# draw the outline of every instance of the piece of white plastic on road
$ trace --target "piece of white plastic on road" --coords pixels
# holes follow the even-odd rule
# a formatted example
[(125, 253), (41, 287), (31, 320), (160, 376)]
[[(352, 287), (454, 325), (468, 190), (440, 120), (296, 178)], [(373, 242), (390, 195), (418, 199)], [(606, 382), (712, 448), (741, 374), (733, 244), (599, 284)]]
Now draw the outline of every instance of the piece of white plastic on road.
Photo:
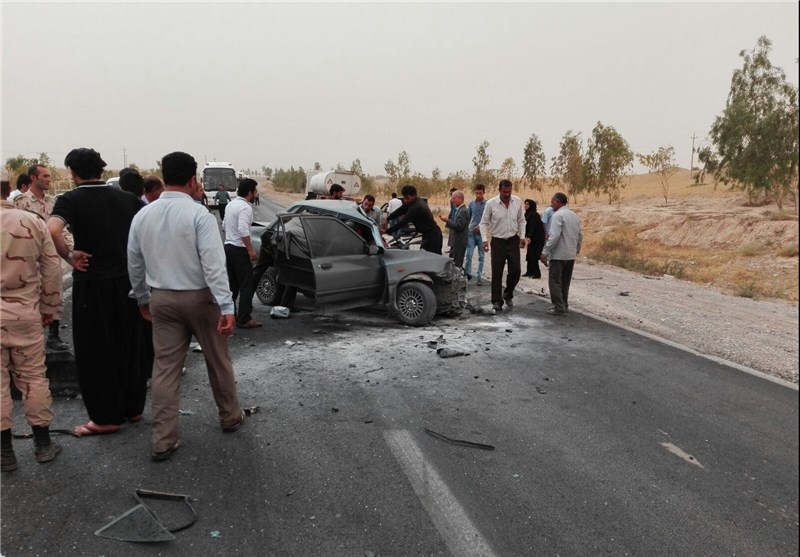
[(681, 458), (687, 462), (694, 465), (704, 469), (704, 466), (693, 456), (687, 453), (675, 445), (671, 443), (666, 442), (662, 442), (660, 445), (670, 452)]
[(383, 433), (385, 438), (396, 459), (400, 464), (420, 501), (429, 515), (452, 555), (467, 557), (493, 557), (495, 553), (474, 525), (433, 466), (424, 456), (421, 450), (407, 430), (390, 430)]

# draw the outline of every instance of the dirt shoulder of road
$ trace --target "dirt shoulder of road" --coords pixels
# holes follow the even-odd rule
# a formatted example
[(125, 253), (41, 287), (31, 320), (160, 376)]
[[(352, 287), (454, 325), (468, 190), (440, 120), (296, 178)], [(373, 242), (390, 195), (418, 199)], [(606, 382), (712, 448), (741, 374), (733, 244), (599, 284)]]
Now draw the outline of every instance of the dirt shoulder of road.
[[(797, 303), (776, 300), (747, 298), (733, 295), (712, 284), (699, 284), (666, 276), (648, 276), (597, 262), (584, 257), (579, 257), (570, 293), (571, 307), (579, 311), (686, 346), (700, 353), (724, 359), (790, 382), (798, 383), (798, 364), (800, 332)], [(537, 296), (548, 292), (546, 268), (540, 280), (522, 278), (519, 289)], [(286, 205), (303, 198), (302, 194), (277, 193), (269, 185), (261, 185), (261, 192), (277, 203)], [(639, 219), (646, 218), (648, 212), (642, 210), (642, 201), (632, 200), (628, 214), (637, 214)], [(740, 214), (725, 228), (751, 229), (742, 225)], [(785, 232), (769, 231), (758, 235), (763, 238), (782, 238)], [(733, 205), (740, 213), (739, 204), (725, 199), (715, 204), (724, 209)], [(682, 211), (695, 210), (684, 199)], [(797, 271), (797, 257), (786, 260)], [(596, 211), (613, 212), (598, 205)], [(700, 234), (708, 240), (708, 230)], [(796, 239), (797, 222), (792, 233)], [(709, 202), (703, 202), (707, 212)]]
[[(579, 311), (686, 346), (700, 353), (724, 359), (790, 382), (798, 383), (798, 306), (786, 302), (743, 298), (721, 292), (710, 286), (704, 286), (666, 276), (658, 277), (642, 275), (579, 257), (570, 291), (570, 307)], [(521, 278), (520, 287), (524, 292), (541, 295), (548, 292), (546, 269), (541, 280)]]

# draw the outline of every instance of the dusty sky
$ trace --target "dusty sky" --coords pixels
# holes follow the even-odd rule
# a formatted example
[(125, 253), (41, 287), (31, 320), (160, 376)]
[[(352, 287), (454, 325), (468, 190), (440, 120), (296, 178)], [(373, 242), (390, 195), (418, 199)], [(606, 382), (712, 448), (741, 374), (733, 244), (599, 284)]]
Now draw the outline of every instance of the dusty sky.
[(740, 65), (739, 50), (752, 49), (761, 34), (773, 40), (772, 62), (785, 70), (791, 82), (798, 83), (798, 3), (397, 3), (11, 3), (3, 1), (2, 8), (2, 159), (46, 151), (60, 164), (71, 147), (96, 147), (112, 168), (122, 167), (125, 148), (128, 162), (147, 168), (169, 151), (186, 150), (198, 160), (232, 161), (237, 168), (311, 166), (318, 160), (325, 169), (360, 158), (365, 172), (382, 175), (384, 164), (406, 149), (413, 170), (428, 175), (435, 166), (446, 173), (471, 169), (476, 146), (488, 139), (492, 168), (511, 155), (520, 165), (524, 146), (532, 132), (540, 136), (549, 162), (566, 130), (581, 131), (586, 138), (598, 120), (619, 130), (636, 152), (649, 152), (661, 145), (674, 145), (680, 166), (688, 167), (693, 132), (702, 140), (726, 101), (732, 71)]

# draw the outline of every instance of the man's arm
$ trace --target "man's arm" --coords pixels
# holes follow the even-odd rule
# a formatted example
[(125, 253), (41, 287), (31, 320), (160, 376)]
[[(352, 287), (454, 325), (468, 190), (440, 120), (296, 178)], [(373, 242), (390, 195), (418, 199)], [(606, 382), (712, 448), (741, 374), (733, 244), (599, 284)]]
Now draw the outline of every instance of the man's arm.
[(257, 259), (258, 255), (253, 248), (250, 233), (250, 227), (252, 222), (253, 216), (252, 208), (248, 204), (244, 209), (240, 211), (237, 226), (237, 231), (240, 236), (242, 241), (246, 248), (251, 261), (255, 261)]
[(60, 260), (53, 241), (46, 225), (43, 221), (38, 221), (41, 227), (41, 232), (43, 239), (42, 250), (38, 259), (41, 282), (39, 307), (43, 326), (52, 323), (62, 301), (62, 280)]
[(540, 259), (544, 261), (549, 258), (551, 252), (555, 245), (559, 240), (561, 236), (562, 224), (562, 219), (557, 217), (557, 213), (553, 213), (550, 222), (550, 233), (542, 252)]
[(405, 224), (408, 220), (408, 211), (409, 205), (402, 204), (399, 208), (392, 212), (387, 218), (387, 222), (393, 220), (397, 219), (397, 222), (392, 226), (387, 228), (384, 232), (391, 233), (405, 226)]
[(66, 223), (60, 216), (51, 216), (46, 223), (57, 254), (65, 260), (74, 268), (79, 271), (87, 271), (89, 260), (92, 256), (85, 252), (77, 250), (71, 251), (64, 237)]
[(489, 245), (489, 240), (488, 242), (491, 219), (492, 211), (492, 205), (487, 202), (480, 222), (479, 227), (480, 232), (483, 242), (484, 251), (488, 251)]
[(468, 227), (470, 219), (470, 214), (469, 209), (463, 208), (459, 208), (456, 213), (454, 221), (448, 225), (451, 229), (459, 232), (464, 230)]
[(134, 295), (140, 306), (149, 306), (150, 302), (150, 291), (146, 283), (146, 266), (138, 235), (138, 221), (135, 217), (130, 228), (127, 249), (127, 262), (129, 277)]
[(197, 242), (197, 248), (206, 283), (220, 308), (222, 315), (234, 315), (234, 305), (229, 287), (223, 245), (215, 219), (211, 213), (203, 213), (197, 217), (195, 222)]

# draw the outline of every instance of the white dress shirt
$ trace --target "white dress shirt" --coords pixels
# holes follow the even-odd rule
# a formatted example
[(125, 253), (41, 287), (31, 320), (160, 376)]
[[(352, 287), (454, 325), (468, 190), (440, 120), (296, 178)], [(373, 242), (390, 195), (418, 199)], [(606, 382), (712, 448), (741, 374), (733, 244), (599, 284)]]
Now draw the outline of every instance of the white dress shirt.
[(150, 304), (150, 288), (169, 290), (199, 290), (208, 287), (220, 308), (221, 314), (234, 314), (234, 306), (229, 286), (223, 245), (214, 216), (185, 193), (166, 191), (155, 201), (142, 208), (134, 218), (130, 229), (127, 249), (129, 274), (134, 294), (140, 305)]
[(480, 231), (484, 242), (489, 240), (489, 234), (492, 238), (507, 239), (518, 235), (520, 239), (525, 238), (526, 221), (524, 215), (523, 203), (519, 197), (512, 195), (507, 208), (498, 195), (487, 201), (480, 223)]
[(237, 197), (226, 206), (223, 228), (225, 235), (225, 244), (228, 244), (240, 247), (245, 247), (242, 238), (250, 236), (250, 231), (253, 218), (253, 211), (252, 206), (244, 197)]

